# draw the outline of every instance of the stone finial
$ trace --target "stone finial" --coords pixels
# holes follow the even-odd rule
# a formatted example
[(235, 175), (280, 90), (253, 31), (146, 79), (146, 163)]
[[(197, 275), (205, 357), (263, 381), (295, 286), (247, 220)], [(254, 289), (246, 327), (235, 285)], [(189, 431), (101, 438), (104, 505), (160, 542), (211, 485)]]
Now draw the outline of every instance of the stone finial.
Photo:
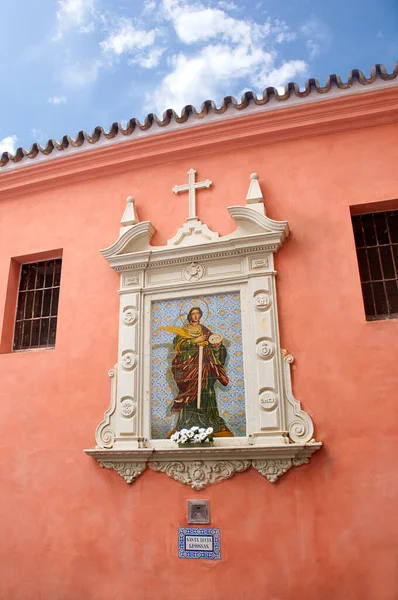
[(261, 214), (265, 216), (265, 210), (263, 194), (262, 193), (259, 182), (259, 175), (256, 173), (252, 173), (250, 176), (250, 183), (248, 191), (246, 198), (247, 204), (250, 205), (250, 208), (255, 210)]
[(246, 198), (247, 204), (259, 203), (259, 202), (263, 203), (264, 201), (263, 195), (260, 187), (259, 180), (259, 175), (256, 173), (252, 173), (250, 176), (250, 183), (248, 191)]
[(135, 206), (135, 199), (129, 195), (126, 200), (127, 204), (122, 217), (121, 223), (123, 227), (128, 227), (137, 224), (139, 220), (136, 213)]

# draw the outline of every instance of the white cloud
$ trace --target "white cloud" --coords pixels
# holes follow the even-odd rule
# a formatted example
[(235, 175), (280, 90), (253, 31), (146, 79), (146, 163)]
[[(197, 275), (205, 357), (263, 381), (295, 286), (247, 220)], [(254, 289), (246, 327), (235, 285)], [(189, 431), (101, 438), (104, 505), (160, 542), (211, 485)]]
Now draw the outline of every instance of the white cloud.
[(127, 19), (122, 19), (112, 33), (104, 40), (100, 44), (103, 51), (113, 53), (119, 56), (126, 53), (152, 46), (155, 40), (156, 30), (150, 30), (148, 31), (139, 29), (134, 26), (131, 20)]
[(233, 43), (252, 44), (262, 44), (267, 37), (272, 36), (275, 42), (279, 43), (293, 40), (296, 36), (282, 19), (272, 20), (268, 18), (262, 23), (256, 23), (248, 19), (237, 19), (228, 15), (226, 11), (233, 10), (237, 6), (224, 2), (219, 2), (217, 8), (209, 8), (199, 4), (193, 5), (187, 4), (180, 0), (163, 0), (163, 14), (171, 21), (180, 40), (186, 44), (191, 44), (216, 38)]
[(96, 59), (85, 59), (83, 60), (66, 64), (60, 74), (60, 79), (65, 86), (72, 88), (82, 87), (86, 85), (94, 82), (97, 78), (99, 70), (103, 63)]
[(32, 128), (31, 127), (30, 132), (35, 142), (39, 143), (39, 144), (43, 145), (47, 142), (47, 137), (40, 128)]
[(271, 28), (271, 32), (275, 37), (275, 41), (278, 43), (289, 42), (295, 40), (297, 36), (295, 32), (292, 32), (285, 22), (279, 19), (276, 19), (273, 24)]
[(260, 48), (249, 49), (239, 46), (232, 48), (228, 45), (208, 45), (194, 56), (188, 57), (182, 53), (174, 57), (172, 63), (173, 67), (171, 72), (165, 77), (151, 98), (147, 97), (148, 103), (154, 104), (159, 113), (166, 109), (171, 107), (179, 111), (185, 104), (193, 104), (197, 106), (205, 99), (216, 99), (220, 89), (231, 88), (243, 77), (260, 92), (267, 85), (281, 86), (297, 75), (306, 72), (307, 66), (304, 61), (291, 61), (284, 63), (278, 68), (274, 66), (274, 55)]
[(307, 47), (309, 51), (309, 55), (310, 59), (311, 59), (315, 58), (321, 51), (321, 45), (315, 42), (311, 39), (310, 39), (306, 41), (306, 47)]
[(12, 135), (4, 138), (0, 140), (0, 157), (4, 152), (8, 152), (13, 155), (14, 155), (16, 151), (17, 136), (16, 135)]
[(85, 25), (82, 25), (79, 29), (79, 33), (88, 34), (93, 33), (95, 29), (95, 24), (93, 20)]
[(145, 0), (143, 6), (142, 14), (145, 14), (153, 12), (156, 8), (157, 7), (156, 0)]
[(61, 21), (68, 21), (73, 24), (77, 25), (81, 25), (85, 19), (87, 15), (91, 13), (93, 9), (94, 5), (93, 0), (59, 0), (58, 5), (57, 18)]
[(48, 102), (51, 104), (55, 105), (64, 104), (67, 102), (67, 98), (64, 96), (53, 96), (48, 98)]
[(299, 75), (301, 76), (307, 74), (308, 70), (308, 66), (306, 62), (302, 60), (292, 60), (284, 63), (279, 67), (274, 68), (267, 73), (262, 81), (263, 83), (263, 87), (272, 86), (276, 88), (280, 92), (284, 92), (284, 86), (289, 82), (294, 80)]
[(78, 27), (80, 32), (91, 32), (91, 23), (87, 22), (92, 18), (94, 11), (94, 0), (58, 0), (58, 8), (56, 13), (57, 25), (57, 29), (54, 37), (54, 41), (60, 40), (68, 29)]
[(195, 5), (192, 7), (177, 0), (163, 0), (163, 5), (164, 15), (172, 22), (178, 37), (184, 44), (191, 44), (217, 37), (221, 37), (224, 41), (228, 40), (234, 43), (249, 43), (254, 41), (263, 35), (268, 33), (270, 26), (268, 22), (261, 26), (245, 20), (239, 20), (229, 16), (222, 10), (218, 8), (207, 8), (201, 5)]
[[(147, 97), (146, 109), (160, 111), (172, 107), (178, 110), (189, 103), (199, 106), (204, 99), (216, 99), (243, 87), (260, 92), (268, 85), (273, 85), (278, 89), (292, 79), (307, 72), (307, 65), (300, 57), (287, 61), (281, 60), (279, 53), (282, 45), (296, 39), (297, 35), (282, 19), (261, 16), (259, 9), (253, 18), (242, 16), (241, 5), (231, 0), (142, 0), (140, 14), (135, 18), (119, 17), (113, 8), (101, 13), (100, 0), (57, 0), (58, 40), (67, 31), (102, 34), (102, 41), (96, 42), (98, 55), (72, 62), (71, 54), (57, 77), (67, 88), (80, 87), (95, 82), (102, 70), (113, 68), (115, 61), (145, 69), (152, 69), (161, 64), (163, 77)], [(329, 29), (312, 16), (297, 30), (303, 50), (307, 46), (311, 56), (319, 51), (318, 46), (328, 41)], [(49, 97), (48, 103), (58, 105), (66, 102), (66, 96)], [(181, 51), (174, 50), (176, 40)], [(162, 69), (168, 63), (168, 71)]]
[(238, 9), (238, 7), (234, 2), (230, 2), (222, 0), (218, 2), (218, 8), (225, 10), (233, 11)]
[(147, 53), (143, 53), (135, 58), (128, 61), (129, 64), (137, 64), (142, 67), (148, 69), (153, 68), (158, 65), (162, 56), (165, 51), (165, 48), (154, 48)]
[(217, 8), (208, 8), (201, 4), (194, 4), (181, 0), (163, 0), (163, 15), (171, 22), (180, 41), (187, 45), (200, 44), (199, 49), (190, 54), (182, 52), (172, 57), (170, 61), (171, 70), (164, 78), (151, 96), (147, 95), (147, 106), (160, 112), (171, 107), (179, 111), (185, 104), (193, 104), (199, 108), (201, 100), (218, 98), (221, 92), (228, 93), (234, 89), (242, 89), (242, 83), (260, 93), (268, 84), (279, 88), (298, 75), (304, 74), (307, 70), (307, 64), (302, 60), (278, 61), (278, 46), (295, 38), (295, 33), (290, 30), (284, 21), (277, 19), (268, 19), (261, 23), (255, 23), (250, 20), (233, 18), (220, 8), (220, 2)]
[(312, 59), (320, 53), (328, 50), (332, 42), (333, 38), (332, 33), (328, 26), (313, 14), (301, 27), (301, 34), (306, 40), (306, 47), (308, 48), (310, 57)]

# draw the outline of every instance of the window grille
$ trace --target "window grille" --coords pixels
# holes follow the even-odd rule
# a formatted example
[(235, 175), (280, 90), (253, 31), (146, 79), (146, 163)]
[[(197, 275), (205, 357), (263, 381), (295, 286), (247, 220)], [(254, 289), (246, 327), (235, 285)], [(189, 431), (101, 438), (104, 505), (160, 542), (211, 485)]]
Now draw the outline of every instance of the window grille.
[(54, 259), (41, 262), (23, 264), (21, 268), (14, 337), (13, 350), (19, 350), (43, 347), (55, 347), (60, 282), (62, 259)]
[(353, 216), (352, 218), (357, 254), (365, 311), (367, 320), (398, 318), (398, 210), (383, 212), (378, 212)]

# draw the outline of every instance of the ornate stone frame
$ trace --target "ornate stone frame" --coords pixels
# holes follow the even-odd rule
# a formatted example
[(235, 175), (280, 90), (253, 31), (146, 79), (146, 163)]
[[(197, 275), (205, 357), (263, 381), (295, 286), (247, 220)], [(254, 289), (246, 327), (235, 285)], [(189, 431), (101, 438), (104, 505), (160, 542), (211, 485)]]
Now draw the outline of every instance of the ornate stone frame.
[[(198, 490), (228, 478), (252, 466), (273, 483), (291, 467), (309, 462), (310, 456), (322, 445), (313, 439), (313, 423), (292, 394), (290, 367), (293, 357), (280, 348), (274, 256), (289, 233), (287, 222), (276, 222), (266, 216), (258, 176), (252, 174), (246, 206), (234, 206), (227, 209), (237, 226), (233, 234), (221, 237), (201, 222), (190, 208), (190, 216), (174, 237), (163, 248), (149, 245), (155, 229), (150, 222), (138, 222), (132, 198), (128, 198), (119, 239), (101, 253), (121, 278), (118, 362), (110, 372), (112, 380), (111, 403), (96, 431), (97, 448), (84, 451), (98, 460), (101, 466), (115, 470), (129, 483), (133, 482), (148, 466)], [(242, 310), (247, 428), (248, 436), (241, 438), (216, 438), (214, 448), (179, 448), (169, 440), (150, 440), (150, 329), (149, 304), (152, 299), (214, 293), (221, 290), (240, 292)]]

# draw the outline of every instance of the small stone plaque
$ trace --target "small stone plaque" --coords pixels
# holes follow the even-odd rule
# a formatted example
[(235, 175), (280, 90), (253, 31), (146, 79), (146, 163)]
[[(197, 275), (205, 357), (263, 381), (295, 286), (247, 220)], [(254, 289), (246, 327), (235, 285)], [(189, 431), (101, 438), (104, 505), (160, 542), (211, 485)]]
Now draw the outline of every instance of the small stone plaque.
[(209, 524), (210, 520), (209, 501), (207, 500), (188, 500), (188, 524)]
[(217, 528), (179, 528), (178, 533), (178, 558), (202, 559), (220, 560), (220, 530)]

